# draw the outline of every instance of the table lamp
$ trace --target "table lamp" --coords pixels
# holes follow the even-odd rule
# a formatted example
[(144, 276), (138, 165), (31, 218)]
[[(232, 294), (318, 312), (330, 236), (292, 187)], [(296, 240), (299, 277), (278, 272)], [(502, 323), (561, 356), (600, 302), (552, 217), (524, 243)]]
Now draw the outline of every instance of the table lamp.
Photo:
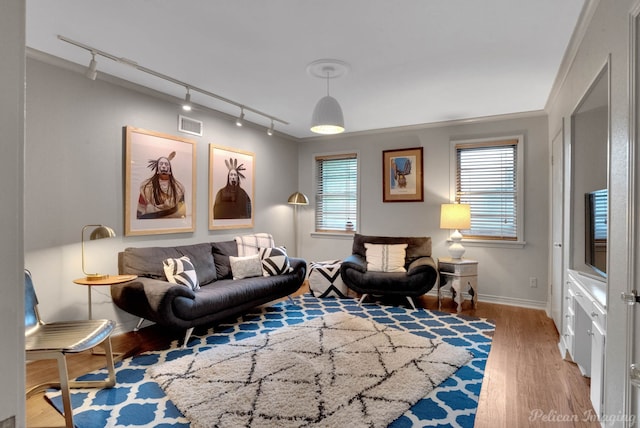
[(308, 205), (309, 203), (307, 196), (300, 192), (295, 192), (289, 196), (288, 200), (288, 204), (294, 205), (294, 238), (295, 242), (294, 255), (297, 256), (297, 240), (298, 230), (297, 232), (298, 227), (297, 222), (298, 224), (298, 215), (297, 210), (299, 205)]
[(81, 239), (82, 245), (82, 268), (83, 272), (86, 276), (86, 280), (95, 280), (95, 281), (108, 278), (109, 275), (102, 274), (96, 273), (87, 273), (85, 269), (85, 232), (87, 228), (95, 227), (95, 229), (91, 232), (89, 236), (89, 240), (94, 240), (106, 238), (111, 238), (116, 236), (116, 235), (113, 229), (107, 226), (101, 225), (85, 225), (82, 229), (82, 235)]
[(451, 236), (452, 242), (448, 249), (450, 254), (453, 259), (461, 259), (465, 251), (465, 249), (461, 243), (463, 237), (459, 230), (462, 229), (469, 229), (471, 225), (470, 222), (470, 204), (442, 204), (441, 208), (440, 229), (454, 229), (455, 231)]

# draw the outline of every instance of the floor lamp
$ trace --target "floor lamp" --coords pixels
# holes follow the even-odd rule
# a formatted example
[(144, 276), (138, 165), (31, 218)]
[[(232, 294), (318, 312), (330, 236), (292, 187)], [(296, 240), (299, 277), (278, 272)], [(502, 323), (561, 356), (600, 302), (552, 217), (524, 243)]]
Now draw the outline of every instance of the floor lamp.
[(297, 210), (299, 205), (308, 205), (309, 203), (307, 196), (300, 192), (296, 192), (288, 197), (288, 204), (294, 205), (294, 241), (295, 239), (294, 248), (294, 256), (298, 257), (298, 252), (297, 254), (298, 246), (298, 214)]

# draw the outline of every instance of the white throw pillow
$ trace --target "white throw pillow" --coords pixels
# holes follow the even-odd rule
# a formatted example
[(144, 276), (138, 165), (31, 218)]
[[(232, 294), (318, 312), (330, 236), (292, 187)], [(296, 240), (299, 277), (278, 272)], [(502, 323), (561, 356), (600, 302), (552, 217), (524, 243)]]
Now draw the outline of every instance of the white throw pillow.
[(288, 273), (290, 270), (290, 263), (284, 247), (273, 247), (271, 248), (260, 248), (258, 253), (261, 260), (262, 268), (264, 276), (273, 276)]
[(184, 256), (180, 258), (169, 258), (163, 261), (163, 265), (166, 278), (169, 282), (186, 286), (195, 291), (200, 288), (200, 286), (195, 269), (188, 256)]
[(405, 260), (407, 244), (377, 244), (365, 243), (367, 267), (368, 271), (387, 272), (406, 272), (405, 266)]
[(263, 276), (262, 265), (259, 255), (255, 253), (255, 255), (240, 257), (231, 256), (229, 257), (232, 274), (234, 280), (259, 276)]

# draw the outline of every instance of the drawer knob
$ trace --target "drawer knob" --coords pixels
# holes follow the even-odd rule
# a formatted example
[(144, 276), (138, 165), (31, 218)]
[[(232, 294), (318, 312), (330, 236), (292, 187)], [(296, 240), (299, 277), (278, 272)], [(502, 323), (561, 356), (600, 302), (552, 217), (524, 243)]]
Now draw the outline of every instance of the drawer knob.
[(598, 315), (598, 313), (594, 312), (592, 312), (591, 315), (593, 317), (597, 317)]

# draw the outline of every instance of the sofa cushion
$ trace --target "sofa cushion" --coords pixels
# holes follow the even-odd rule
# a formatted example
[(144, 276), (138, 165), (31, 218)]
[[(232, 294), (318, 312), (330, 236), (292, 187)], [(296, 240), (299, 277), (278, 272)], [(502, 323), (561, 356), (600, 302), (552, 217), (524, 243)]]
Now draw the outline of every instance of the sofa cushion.
[(262, 266), (260, 258), (258, 254), (255, 255), (240, 257), (231, 256), (229, 257), (233, 279), (235, 280), (260, 276), (263, 276)]
[(215, 266), (217, 279), (231, 279), (232, 277), (231, 268), (229, 258), (229, 256), (238, 256), (236, 240), (231, 240), (229, 241), (213, 242), (211, 245)]
[(211, 244), (206, 243), (172, 247), (155, 247), (127, 248), (120, 254), (119, 263), (119, 272), (123, 274), (133, 274), (144, 277), (165, 280), (163, 261), (169, 258), (178, 258), (188, 256), (195, 269), (199, 283), (203, 285), (210, 283), (216, 280), (216, 270), (214, 262), (214, 258), (211, 249)]
[(270, 248), (260, 248), (258, 253), (261, 260), (263, 275), (266, 276), (270, 276), (284, 274), (290, 271), (290, 263), (286, 251), (284, 247), (274, 247)]
[(379, 272), (406, 272), (405, 266), (405, 259), (407, 244), (377, 244), (365, 243), (367, 266), (367, 270)]
[(169, 282), (186, 286), (195, 291), (200, 288), (200, 286), (195, 269), (188, 256), (184, 256), (179, 258), (169, 258), (163, 261), (165, 276)]
[(409, 264), (420, 257), (431, 256), (432, 252), (432, 245), (430, 237), (395, 237), (375, 236), (356, 234), (355, 233), (353, 242), (352, 251), (353, 254), (357, 254), (365, 258), (366, 256), (366, 250), (364, 246), (366, 242), (374, 244), (400, 244), (407, 243), (405, 266)]

